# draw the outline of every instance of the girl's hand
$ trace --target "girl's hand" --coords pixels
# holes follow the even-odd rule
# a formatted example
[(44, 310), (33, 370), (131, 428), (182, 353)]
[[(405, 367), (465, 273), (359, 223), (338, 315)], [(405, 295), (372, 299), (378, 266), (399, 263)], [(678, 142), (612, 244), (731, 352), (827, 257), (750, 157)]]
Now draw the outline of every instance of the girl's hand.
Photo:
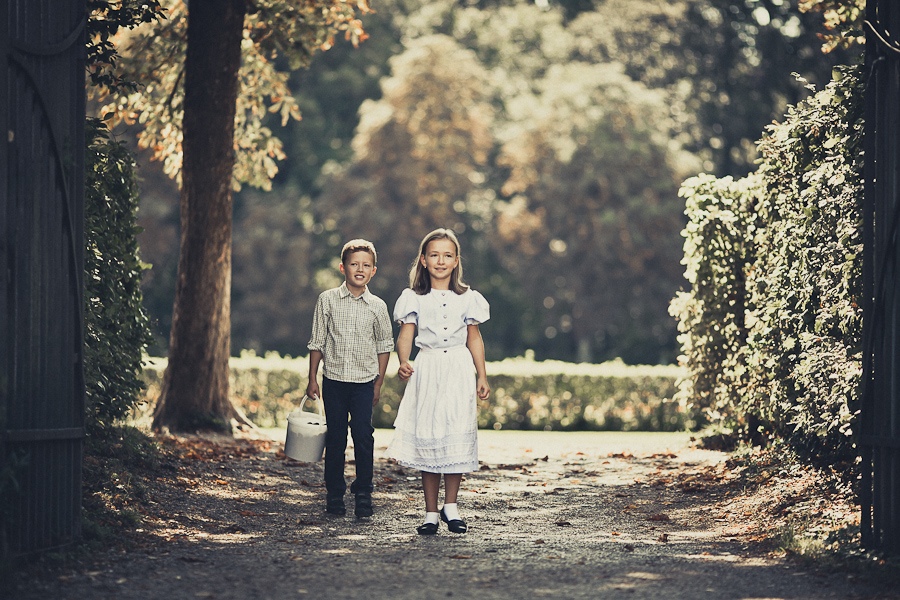
[(485, 400), (489, 397), (491, 389), (487, 381), (486, 377), (479, 377), (477, 381), (477, 395), (481, 400)]
[(410, 378), (414, 371), (413, 367), (407, 362), (403, 362), (400, 366), (398, 370), (398, 376), (402, 381), (406, 381)]

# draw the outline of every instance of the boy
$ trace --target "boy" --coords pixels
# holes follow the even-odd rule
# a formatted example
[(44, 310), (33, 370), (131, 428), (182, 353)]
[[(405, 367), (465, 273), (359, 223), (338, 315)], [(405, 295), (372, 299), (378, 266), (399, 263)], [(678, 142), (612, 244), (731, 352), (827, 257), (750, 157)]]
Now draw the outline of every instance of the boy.
[(373, 243), (357, 238), (346, 243), (342, 249), (340, 270), (346, 280), (340, 287), (327, 290), (320, 295), (315, 308), (311, 338), (309, 342), (309, 381), (306, 392), (311, 397), (321, 396), (317, 379), (319, 364), (323, 364), (322, 396), (325, 408), (327, 427), (325, 456), (326, 512), (337, 515), (346, 515), (344, 500), (346, 489), (344, 470), (348, 421), (354, 444), (356, 467), (356, 478), (349, 488), (355, 496), (355, 515), (360, 518), (372, 516), (374, 429), (371, 424), (373, 406), (378, 403), (390, 353), (394, 348), (392, 326), (385, 302), (368, 291), (367, 285), (376, 272), (377, 255)]

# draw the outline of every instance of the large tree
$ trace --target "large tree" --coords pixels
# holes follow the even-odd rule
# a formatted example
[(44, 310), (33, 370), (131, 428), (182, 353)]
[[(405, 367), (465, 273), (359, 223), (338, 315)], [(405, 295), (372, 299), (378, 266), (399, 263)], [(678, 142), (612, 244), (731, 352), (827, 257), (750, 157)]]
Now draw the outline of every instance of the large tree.
[(266, 112), (281, 112), (285, 118), (296, 114), (296, 106), (285, 84), (286, 76), (275, 69), (276, 59), (284, 57), (291, 68), (306, 65), (312, 52), (330, 45), (335, 32), (344, 28), (357, 41), (362, 33), (354, 8), (367, 9), (366, 1), (324, 0), (310, 2), (299, 0), (208, 0), (187, 5), (177, 0), (169, 2), (169, 20), (133, 35), (128, 52), (134, 80), (144, 84), (137, 92), (115, 95), (106, 108), (124, 122), (132, 118), (144, 124), (139, 143), (152, 148), (166, 164), (168, 172), (181, 180), (181, 242), (168, 364), (154, 419), (154, 428), (230, 431), (234, 422), (242, 419), (229, 399), (231, 245), (232, 241), (232, 190), (245, 181), (265, 188), (277, 169), (274, 160), (281, 157), (280, 144), (264, 123)]

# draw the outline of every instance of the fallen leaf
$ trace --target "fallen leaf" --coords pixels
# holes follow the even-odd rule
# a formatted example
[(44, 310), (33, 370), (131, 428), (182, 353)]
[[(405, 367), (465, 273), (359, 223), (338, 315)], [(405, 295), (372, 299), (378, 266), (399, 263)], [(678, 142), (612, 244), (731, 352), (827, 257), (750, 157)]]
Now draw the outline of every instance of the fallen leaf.
[(649, 521), (669, 521), (670, 517), (668, 515), (661, 513), (657, 513), (659, 514), (654, 514), (647, 517)]
[(196, 557), (190, 556), (181, 556), (183, 557), (179, 557), (182, 561), (190, 563), (199, 563), (204, 562), (204, 560)]
[(221, 485), (229, 485), (229, 483), (227, 480), (217, 479), (215, 481), (216, 484)]
[(668, 534), (662, 533), (657, 539), (658, 542), (664, 543), (668, 543)]
[(650, 458), (677, 458), (676, 454), (670, 451), (666, 451), (668, 452), (652, 454)]
[(558, 526), (565, 527), (569, 527), (573, 525), (568, 521), (562, 520), (558, 521), (554, 523)]
[(623, 547), (626, 552), (632, 552), (636, 549), (635, 548), (633, 544), (625, 544), (624, 547)]
[(471, 555), (455, 554), (457, 555), (453, 555), (449, 556), (449, 558), (454, 559), (469, 559), (473, 557)]

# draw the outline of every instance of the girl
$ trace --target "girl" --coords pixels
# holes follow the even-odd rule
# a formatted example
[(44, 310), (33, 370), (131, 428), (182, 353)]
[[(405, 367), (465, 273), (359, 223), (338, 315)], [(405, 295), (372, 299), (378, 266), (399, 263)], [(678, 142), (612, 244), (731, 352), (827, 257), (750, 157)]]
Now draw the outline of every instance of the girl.
[[(395, 433), (387, 454), (403, 465), (421, 470), (426, 508), (425, 522), (416, 529), (420, 535), (434, 535), (441, 519), (453, 533), (465, 533), (468, 527), (457, 510), (457, 496), (463, 474), (478, 469), (477, 450), (477, 397), (486, 400), (491, 392), (486, 377), (483, 341), (478, 324), (489, 320), (489, 305), (482, 295), (463, 283), (459, 243), (454, 233), (446, 229), (436, 229), (424, 238), (410, 272), (410, 288), (403, 291), (395, 306), (393, 318), (401, 324), (397, 342), (400, 379), (408, 382), (394, 425)], [(414, 340), (419, 349), (414, 368), (408, 363)], [(438, 512), (438, 497), (442, 474), (444, 481), (444, 505)]]

